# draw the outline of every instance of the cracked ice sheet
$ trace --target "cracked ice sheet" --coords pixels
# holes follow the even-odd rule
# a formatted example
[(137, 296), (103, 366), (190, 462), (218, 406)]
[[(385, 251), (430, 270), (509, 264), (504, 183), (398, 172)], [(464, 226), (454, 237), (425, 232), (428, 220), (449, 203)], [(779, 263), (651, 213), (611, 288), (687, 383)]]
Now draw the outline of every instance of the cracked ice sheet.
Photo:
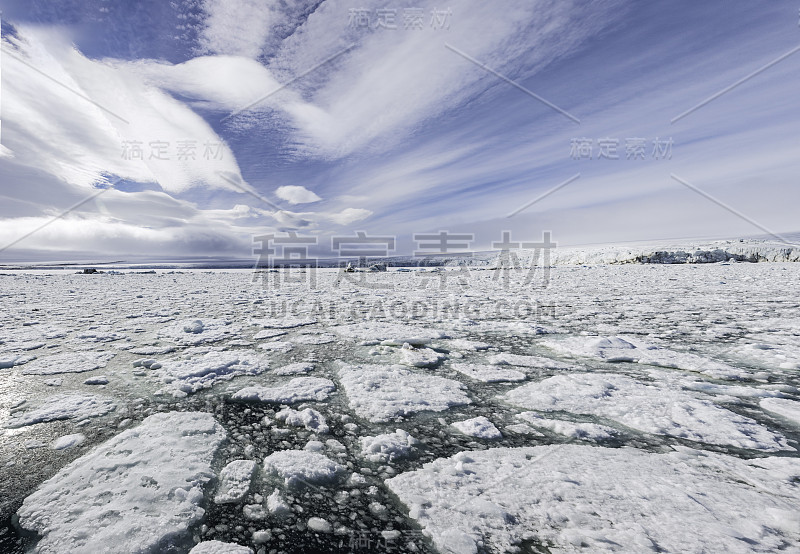
[(332, 327), (330, 330), (346, 337), (368, 341), (376, 341), (388, 346), (401, 346), (405, 343), (415, 346), (420, 346), (426, 344), (436, 339), (447, 338), (444, 332), (432, 328), (374, 321), (366, 321), (359, 323)]
[(264, 355), (251, 350), (237, 350), (233, 351), (211, 351), (204, 354), (183, 359), (163, 361), (161, 368), (154, 371), (167, 386), (163, 391), (179, 396), (210, 388), (219, 381), (230, 380), (238, 376), (251, 375), (258, 375), (269, 368), (269, 363)]
[(384, 422), (398, 416), (405, 416), (415, 412), (426, 411), (443, 411), (453, 406), (470, 404), (471, 400), (466, 394), (464, 385), (454, 380), (408, 370), (396, 365), (389, 366), (372, 364), (352, 365), (341, 363), (338, 372), (341, 383), (345, 390), (349, 404), (356, 414), (372, 422)]
[(64, 352), (38, 358), (26, 364), (22, 372), (25, 375), (51, 375), (65, 373), (79, 373), (86, 372), (105, 367), (108, 361), (115, 356), (115, 353), (107, 352), (93, 352), (84, 351), (80, 352)]
[(734, 367), (724, 363), (685, 352), (679, 352), (647, 343), (639, 339), (628, 336), (594, 337), (581, 337), (573, 336), (568, 338), (545, 340), (541, 343), (557, 352), (574, 356), (587, 357), (609, 362), (630, 362), (698, 372), (716, 379), (744, 379), (752, 377), (752, 372)]
[(60, 394), (45, 399), (38, 407), (12, 413), (5, 426), (9, 428), (17, 428), (47, 422), (69, 419), (83, 419), (102, 416), (116, 409), (116, 402), (110, 398), (94, 395), (72, 394)]
[(540, 411), (561, 411), (605, 417), (642, 432), (672, 436), (694, 441), (765, 451), (792, 450), (784, 437), (767, 429), (753, 420), (720, 407), (708, 400), (698, 398), (684, 391), (674, 390), (657, 383), (643, 383), (622, 375), (605, 373), (589, 374), (558, 375), (519, 387), (499, 397), (512, 405)]
[(387, 486), (410, 508), (409, 513), (431, 536), (440, 552), (464, 554), (477, 552), (477, 541), (483, 541), (495, 551), (506, 552), (524, 540), (547, 545), (551, 552), (606, 551), (629, 552), (659, 551), (680, 552), (766, 552), (800, 542), (800, 519), (797, 513), (800, 489), (793, 481), (800, 476), (800, 466), (795, 459), (774, 457), (747, 460), (680, 447), (668, 454), (648, 453), (628, 448), (613, 449), (579, 445), (554, 445), (522, 448), (497, 448), (460, 454), (425, 464), (423, 468), (386, 480)]
[(335, 388), (334, 383), (329, 379), (313, 377), (298, 377), (291, 380), (287, 383), (273, 387), (256, 386), (246, 387), (235, 393), (232, 398), (236, 400), (257, 401), (266, 403), (289, 404), (304, 401), (321, 401), (327, 399), (329, 395)]
[(205, 512), (201, 506), (204, 486), (213, 476), (211, 465), (216, 449), (227, 434), (209, 413), (175, 412), (151, 415), (136, 427), (121, 433), (65, 467), (26, 498), (18, 512), (22, 528), (40, 533), (43, 537), (36, 545), (37, 552), (106, 552), (111, 544), (116, 552), (166, 551), (169, 544), (184, 540), (189, 527), (201, 519)]

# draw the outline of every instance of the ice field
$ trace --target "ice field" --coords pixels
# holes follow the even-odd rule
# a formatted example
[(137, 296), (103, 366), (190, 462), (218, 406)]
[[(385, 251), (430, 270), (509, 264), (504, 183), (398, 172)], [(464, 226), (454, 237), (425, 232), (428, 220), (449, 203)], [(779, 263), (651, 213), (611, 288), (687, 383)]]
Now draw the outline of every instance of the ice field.
[(263, 553), (278, 552), (800, 552), (800, 263), (706, 263), (708, 264), (553, 266), (548, 286), (482, 268), (342, 274), (331, 268), (309, 273), (284, 274), (235, 270), (76, 275), (69, 271), (7, 272), (0, 276), (0, 552), (80, 553), (85, 552)]

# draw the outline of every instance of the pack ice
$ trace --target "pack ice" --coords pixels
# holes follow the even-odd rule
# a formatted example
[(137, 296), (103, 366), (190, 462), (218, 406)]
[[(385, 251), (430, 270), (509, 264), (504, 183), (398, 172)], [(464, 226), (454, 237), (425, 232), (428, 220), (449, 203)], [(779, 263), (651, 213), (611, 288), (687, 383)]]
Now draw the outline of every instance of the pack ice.
[(204, 486), (214, 476), (210, 466), (216, 450), (227, 434), (209, 413), (175, 412), (150, 415), (136, 427), (125, 431), (65, 467), (26, 498), (18, 512), (20, 525), (42, 536), (34, 550), (43, 553), (143, 552), (162, 551), (185, 540), (188, 528), (203, 517)]

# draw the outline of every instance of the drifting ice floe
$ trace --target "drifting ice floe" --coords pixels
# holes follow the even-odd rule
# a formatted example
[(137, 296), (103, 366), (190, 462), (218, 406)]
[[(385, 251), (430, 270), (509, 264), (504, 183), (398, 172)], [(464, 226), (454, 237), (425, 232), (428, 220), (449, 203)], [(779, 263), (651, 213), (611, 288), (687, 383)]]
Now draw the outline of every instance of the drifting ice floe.
[(800, 402), (787, 399), (771, 398), (767, 398), (760, 401), (761, 408), (767, 411), (771, 412), (791, 421), (800, 426)]
[(541, 428), (572, 438), (582, 439), (601, 440), (610, 438), (616, 434), (615, 430), (607, 426), (585, 422), (573, 422), (546, 418), (534, 412), (522, 412), (515, 417), (527, 422), (534, 426)]
[(719, 379), (739, 379), (751, 377), (751, 372), (733, 367), (729, 365), (690, 353), (673, 351), (662, 347), (648, 344), (636, 338), (615, 336), (611, 337), (571, 337), (563, 339), (542, 341), (546, 345), (556, 351), (572, 355), (593, 358), (608, 362), (631, 362), (698, 372)]
[(269, 364), (264, 355), (251, 351), (236, 350), (223, 352), (211, 351), (201, 355), (184, 359), (164, 361), (155, 371), (165, 384), (170, 385), (164, 390), (175, 393), (193, 393), (199, 390), (210, 388), (219, 381), (228, 380), (245, 375), (258, 375), (269, 368)]
[(346, 472), (346, 468), (321, 454), (303, 450), (286, 450), (272, 453), (264, 459), (264, 469), (267, 474), (273, 474), (282, 478), (287, 486), (296, 486), (306, 483), (314, 485), (326, 484), (336, 480)]
[(483, 416), (479, 416), (471, 419), (455, 422), (450, 424), (463, 434), (477, 438), (486, 439), (497, 439), (503, 436), (493, 423)]
[(523, 541), (548, 547), (550, 552), (597, 551), (739, 552), (774, 551), (799, 538), (797, 507), (800, 500), (800, 488), (792, 482), (800, 477), (800, 467), (793, 458), (763, 458), (747, 460), (684, 448), (669, 454), (653, 454), (629, 448), (615, 449), (574, 445), (554, 445), (522, 448), (500, 448), (457, 454), (387, 480), (386, 484), (410, 509), (409, 513), (431, 536), (439, 551), (461, 554), (478, 553), (478, 541), (499, 552), (508, 552)]
[(13, 413), (9, 417), (6, 427), (17, 428), (45, 422), (69, 419), (83, 419), (102, 416), (116, 409), (116, 402), (110, 398), (93, 395), (71, 394), (60, 394), (46, 399), (39, 407)]
[(381, 463), (385, 463), (407, 457), (412, 453), (414, 445), (419, 444), (417, 440), (402, 429), (398, 429), (393, 433), (384, 434), (375, 436), (365, 436), (360, 438), (361, 448), (361, 455), (370, 462)]
[(216, 504), (235, 503), (241, 501), (249, 491), (253, 475), (256, 468), (256, 462), (251, 460), (236, 460), (227, 464), (221, 471), (219, 477), (220, 484), (214, 500)]
[(96, 352), (85, 351), (81, 352), (65, 352), (41, 357), (26, 364), (22, 372), (25, 375), (49, 375), (65, 373), (77, 373), (86, 372), (105, 367), (108, 361), (115, 356), (115, 353), (105, 352)]
[(301, 411), (295, 410), (287, 407), (276, 413), (275, 418), (283, 422), (288, 425), (298, 427), (304, 427), (307, 429), (319, 434), (326, 434), (330, 430), (323, 415), (319, 412), (310, 408), (306, 408)]
[(21, 526), (43, 536), (36, 546), (37, 552), (130, 552), (165, 551), (184, 540), (188, 528), (203, 517), (203, 488), (212, 477), (211, 465), (216, 449), (225, 437), (225, 432), (209, 413), (175, 413), (153, 414), (136, 427), (125, 431), (65, 467), (26, 498), (18, 512)]
[(204, 541), (199, 543), (189, 551), (189, 554), (254, 554), (251, 548), (232, 543), (227, 543), (214, 540), (209, 541)]
[(543, 411), (564, 411), (580, 414), (591, 414), (612, 419), (634, 429), (649, 433), (673, 436), (695, 441), (766, 451), (793, 450), (782, 436), (766, 429), (753, 420), (717, 406), (710, 401), (697, 398), (684, 391), (671, 389), (656, 383), (643, 383), (622, 375), (605, 373), (591, 374), (584, 373), (555, 376), (511, 390), (501, 397), (509, 403), (525, 408)]
[(273, 387), (256, 386), (246, 387), (240, 390), (233, 395), (234, 400), (258, 401), (266, 403), (289, 404), (304, 401), (321, 401), (326, 399), (335, 388), (334, 383), (328, 379), (313, 377), (299, 377), (291, 380), (286, 384)]
[(368, 364), (358, 365), (341, 364), (338, 370), (340, 381), (345, 390), (351, 408), (360, 416), (372, 422), (385, 422), (397, 416), (402, 416), (421, 411), (442, 411), (454, 406), (472, 403), (464, 391), (464, 385), (456, 381), (432, 375), (414, 372), (395, 366), (372, 365)]

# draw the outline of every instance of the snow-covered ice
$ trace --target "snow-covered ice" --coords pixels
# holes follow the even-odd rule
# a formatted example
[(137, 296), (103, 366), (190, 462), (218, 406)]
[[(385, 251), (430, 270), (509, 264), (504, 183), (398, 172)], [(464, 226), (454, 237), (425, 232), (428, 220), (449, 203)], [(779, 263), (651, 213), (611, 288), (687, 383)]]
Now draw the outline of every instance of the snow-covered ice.
[(695, 441), (766, 451), (794, 450), (781, 435), (764, 427), (752, 419), (722, 408), (709, 401), (691, 395), (684, 391), (669, 389), (656, 383), (644, 383), (622, 375), (605, 373), (570, 373), (527, 384), (506, 393), (502, 398), (511, 404), (529, 409), (545, 411), (564, 411), (580, 414), (592, 414), (608, 418), (643, 432), (673, 436)]
[(65, 373), (79, 373), (86, 372), (105, 367), (108, 361), (115, 356), (115, 353), (109, 352), (92, 352), (88, 351), (76, 352), (69, 351), (40, 357), (32, 361), (27, 363), (23, 369), (23, 374), (28, 375), (49, 375)]
[(188, 554), (253, 554), (253, 549), (233, 543), (227, 543), (220, 541), (212, 540), (210, 541), (204, 541), (199, 543), (190, 550)]
[(17, 428), (47, 422), (70, 419), (83, 419), (102, 416), (114, 410), (118, 404), (112, 398), (88, 394), (60, 394), (46, 398), (38, 407), (28, 408), (15, 412), (10, 415), (6, 426), (10, 428)]
[[(164, 391), (174, 393), (193, 393), (199, 390), (209, 388), (221, 381), (227, 381), (239, 376), (248, 375), (258, 375), (269, 368), (269, 363), (264, 355), (253, 351), (243, 350), (234, 351), (210, 351), (204, 354), (190, 357), (164, 361), (159, 367), (154, 369), (155, 373), (167, 386)], [(153, 369), (155, 364), (150, 364), (148, 368)]]
[(386, 481), (387, 486), (409, 507), (409, 514), (430, 534), (439, 551), (457, 554), (478, 553), (478, 542), (503, 553), (522, 543), (546, 545), (550, 552), (599, 551), (639, 552), (652, 551), (687, 552), (731, 552), (774, 551), (800, 538), (797, 509), (800, 498), (800, 489), (794, 481), (800, 476), (800, 465), (792, 458), (763, 458), (748, 460), (682, 448), (670, 454), (654, 454), (631, 448), (614, 449), (575, 445), (554, 445), (534, 447), (493, 449), (462, 453), (426, 464), (423, 469), (407, 472)]
[(352, 365), (342, 363), (338, 370), (339, 378), (349, 402), (349, 406), (360, 416), (373, 422), (388, 421), (397, 416), (405, 416), (415, 412), (426, 411), (442, 411), (454, 406), (472, 403), (465, 391), (465, 387), (457, 381), (423, 373), (413, 372), (398, 366), (385, 366), (373, 364)]
[(284, 384), (273, 387), (253, 386), (242, 388), (232, 396), (236, 400), (255, 401), (269, 403), (288, 404), (305, 401), (321, 401), (326, 399), (335, 388), (335, 384), (329, 379), (314, 377), (297, 377)]
[(216, 449), (227, 434), (209, 413), (175, 412), (151, 415), (136, 427), (123, 432), (61, 469), (55, 476), (41, 484), (35, 492), (26, 498), (18, 513), (21, 527), (43, 536), (36, 546), (37, 552), (140, 552), (162, 550), (185, 539), (189, 526), (203, 518), (204, 485), (213, 477), (211, 465)]
[(297, 410), (287, 407), (276, 413), (275, 418), (280, 421), (282, 421), (287, 425), (298, 427), (302, 427), (319, 434), (324, 434), (328, 433), (330, 429), (324, 416), (319, 412), (311, 408), (306, 408), (301, 410)]
[(760, 401), (760, 406), (765, 410), (778, 415), (792, 422), (797, 425), (800, 425), (800, 401), (776, 398), (766, 398)]
[(302, 484), (318, 485), (331, 483), (346, 474), (346, 468), (322, 454), (301, 450), (285, 450), (268, 455), (264, 461), (264, 469), (267, 474), (273, 474), (282, 478), (287, 486), (296, 486)]
[(496, 439), (502, 437), (501, 433), (493, 423), (484, 416), (479, 416), (471, 419), (453, 422), (451, 425), (463, 434), (477, 438), (484, 439)]
[(360, 438), (361, 450), (361, 454), (367, 461), (384, 463), (407, 457), (413, 452), (415, 446), (419, 441), (402, 429), (398, 429), (394, 432), (375, 436), (364, 436)]
[(230, 462), (220, 471), (219, 478), (219, 486), (214, 501), (219, 504), (234, 503), (241, 501), (249, 491), (254, 472), (256, 468), (256, 462), (252, 460), (235, 460)]

